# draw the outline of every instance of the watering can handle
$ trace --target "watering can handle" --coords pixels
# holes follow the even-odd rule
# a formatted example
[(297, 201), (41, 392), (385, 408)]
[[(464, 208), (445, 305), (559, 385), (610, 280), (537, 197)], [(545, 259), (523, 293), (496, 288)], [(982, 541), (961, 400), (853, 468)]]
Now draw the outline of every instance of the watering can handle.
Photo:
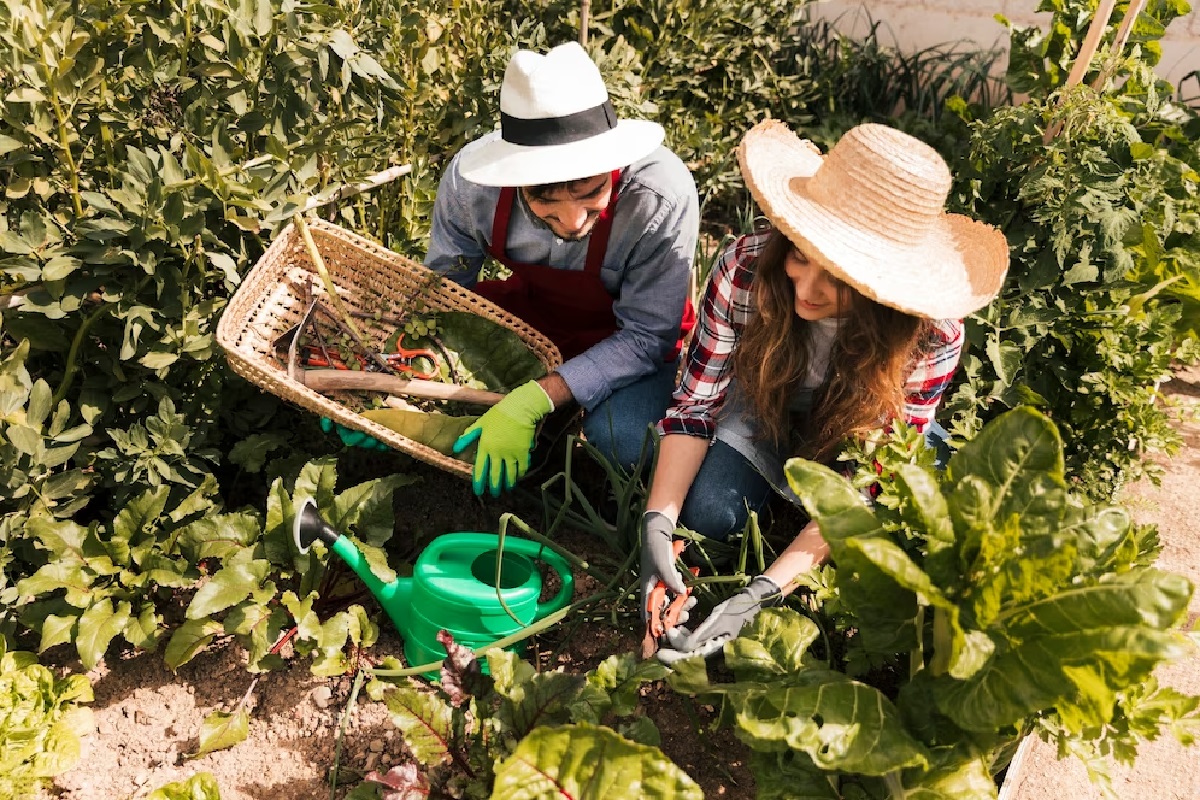
[(536, 607), (535, 620), (540, 619), (566, 606), (573, 596), (574, 578), (568, 563), (560, 554), (536, 541), (511, 537), (505, 537), (503, 549), (535, 559), (541, 559), (550, 565), (560, 576), (562, 586), (555, 597), (544, 603), (539, 602)]

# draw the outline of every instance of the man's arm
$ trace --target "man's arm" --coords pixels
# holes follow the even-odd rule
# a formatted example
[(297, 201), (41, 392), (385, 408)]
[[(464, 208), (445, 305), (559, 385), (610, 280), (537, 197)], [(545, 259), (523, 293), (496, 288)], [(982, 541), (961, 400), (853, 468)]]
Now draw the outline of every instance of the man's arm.
[[(618, 331), (558, 369), (577, 401), (589, 412), (606, 399), (611, 393), (658, 369), (677, 339), (684, 305), (688, 292), (699, 227), (698, 201), (690, 174), (673, 155), (667, 164), (653, 164), (654, 173), (634, 176), (633, 190), (621, 196), (609, 247), (624, 250), (625, 264), (613, 308)], [(647, 185), (651, 178), (665, 184), (661, 191)]]
[(458, 171), (461, 150), (451, 161), (442, 176), (434, 203), (429, 246), (424, 262), (425, 266), (448, 277), (466, 288), (472, 288), (477, 281), (478, 273), (485, 259), (484, 242), (477, 223), (473, 218), (474, 196), (478, 188), (463, 179)]

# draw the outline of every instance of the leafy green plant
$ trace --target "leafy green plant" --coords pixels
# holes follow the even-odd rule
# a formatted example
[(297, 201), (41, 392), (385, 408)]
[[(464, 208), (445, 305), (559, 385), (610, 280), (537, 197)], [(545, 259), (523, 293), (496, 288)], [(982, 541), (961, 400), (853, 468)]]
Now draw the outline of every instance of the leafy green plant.
[[(173, 670), (191, 659), (218, 635), (231, 635), (247, 649), (252, 672), (282, 667), (276, 642), (286, 634), (298, 656), (311, 656), (313, 674), (338, 676), (352, 667), (346, 647), (370, 647), (379, 632), (361, 604), (367, 592), (335, 564), (325, 566), (313, 552), (298, 553), (290, 533), (297, 504), (311, 497), (328, 521), (356, 544), (374, 571), (385, 582), (395, 577), (382, 547), (393, 535), (392, 493), (415, 479), (401, 474), (370, 480), (335, 494), (336, 470), (331, 458), (306, 464), (290, 492), (281, 478), (273, 483), (264, 522), (249, 514), (197, 521), (181, 536), (198, 560), (220, 558), (221, 565), (192, 597), (185, 611), (186, 620), (173, 632), (163, 657)], [(256, 532), (254, 537), (241, 536), (230, 520)]]
[(146, 800), (220, 800), (220, 793), (216, 778), (209, 772), (199, 772), (185, 780), (170, 783), (156, 789), (148, 795)]
[(20, 800), (33, 799), (51, 778), (69, 769), (80, 758), (80, 738), (90, 732), (93, 726), (91, 709), (79, 705), (93, 700), (91, 685), (84, 675), (72, 675), (59, 679), (30, 652), (8, 652), (4, 639), (0, 636), (0, 796)]
[[(1180, 7), (1177, 3), (1151, 3), (1154, 26), (1139, 33), (1141, 45), (1112, 74), (1125, 80), (1099, 94), (1086, 87), (1048, 94), (1044, 82), (1058, 71), (1040, 67), (1038, 82), (1027, 80), (1033, 64), (1058, 64), (1072, 25), (1084, 24), (1091, 13), (1083, 2), (1050, 2), (1056, 12), (1051, 36), (1044, 41), (1015, 31), (1011, 85), (1036, 94), (1020, 107), (1000, 109), (973, 124), (970, 151), (954, 164), (958, 209), (1001, 228), (1010, 242), (1011, 262), (1008, 281), (998, 300), (969, 320), (967, 334), (971, 347), (963, 361), (965, 378), (947, 400), (954, 435), (968, 439), (997, 414), (1024, 402), (1040, 406), (1057, 422), (1066, 443), (1067, 473), (1094, 498), (1108, 498), (1128, 480), (1160, 474), (1150, 454), (1175, 451), (1180, 442), (1157, 398), (1157, 383), (1170, 378), (1173, 362), (1195, 359), (1197, 279), (1200, 229), (1200, 160), (1189, 143), (1200, 129), (1200, 117), (1168, 102), (1170, 95), (1152, 75), (1153, 39)], [(1047, 142), (1044, 132), (1061, 122), (1061, 131)]]
[(396, 685), (377, 678), (366, 686), (371, 698), (386, 703), (412, 757), (384, 774), (372, 773), (349, 796), (357, 800), (411, 796), (481, 798), (540, 798), (566, 796), (596, 800), (638, 785), (640, 798), (702, 798), (698, 785), (658, 750), (659, 734), (652, 722), (636, 713), (641, 684), (662, 678), (668, 670), (654, 660), (638, 663), (632, 655), (612, 656), (586, 675), (538, 671), (509, 651), (487, 651), (487, 675), (471, 651), (455, 643), (447, 631), (438, 637), (450, 655), (442, 667), (440, 683), (433, 687), (410, 678)]
[(816, 595), (806, 616), (790, 608), (762, 612), (746, 635), (726, 645), (725, 656), (733, 681), (711, 682), (700, 659), (682, 661), (669, 683), (682, 692), (721, 695), (738, 734), (753, 750), (760, 797), (995, 798), (994, 776), (1020, 736), (1034, 729), (1075, 753), (1130, 758), (1138, 738), (1155, 738), (1165, 724), (1189, 739), (1200, 699), (1145, 684), (1155, 667), (1190, 651), (1186, 633), (1173, 629), (1184, 617), (1193, 586), (1184, 578), (1151, 567), (1153, 531), (1133, 523), (1120, 507), (1088, 504), (1067, 488), (1061, 440), (1052, 422), (1034, 410), (1022, 408), (1001, 416), (951, 458), (944, 476), (918, 463), (920, 451), (895, 439), (881, 455), (882, 474), (863, 466), (881, 488), (880, 501), (870, 508), (852, 483), (823, 466), (795, 459), (786, 465), (788, 479), (832, 548), (833, 596)]

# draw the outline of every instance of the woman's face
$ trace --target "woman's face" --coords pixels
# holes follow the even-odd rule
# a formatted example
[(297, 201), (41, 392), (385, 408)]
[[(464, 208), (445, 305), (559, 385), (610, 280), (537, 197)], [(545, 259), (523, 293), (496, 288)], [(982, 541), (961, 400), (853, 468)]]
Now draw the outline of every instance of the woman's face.
[(844, 313), (843, 304), (839, 304), (839, 297), (846, 289), (845, 284), (815, 262), (809, 260), (800, 250), (793, 246), (788, 251), (785, 261), (785, 270), (794, 287), (794, 312), (802, 319), (812, 322), (831, 317), (839, 316)]

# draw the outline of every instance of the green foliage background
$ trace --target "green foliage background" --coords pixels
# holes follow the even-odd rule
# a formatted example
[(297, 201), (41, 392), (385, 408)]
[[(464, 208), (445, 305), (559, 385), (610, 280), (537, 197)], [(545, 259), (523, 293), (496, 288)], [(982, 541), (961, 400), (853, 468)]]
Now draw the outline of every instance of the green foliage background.
[[(578, 36), (578, 3), (561, 0), (458, 0), (454, 2), (219, 0), (165, 2), (14, 0), (0, 8), (0, 545), (0, 634), (39, 650), (69, 643), (90, 666), (115, 642), (163, 652), (178, 667), (219, 634), (234, 636), (250, 651), (253, 670), (279, 665), (272, 645), (284, 629), (297, 627), (296, 647), (323, 674), (345, 670), (344, 647), (372, 643), (376, 632), (361, 605), (329, 603), (340, 591), (292, 549), (286, 533), (295, 501), (312, 495), (329, 518), (351, 531), (378, 573), (386, 575), (391, 497), (408, 479), (394, 475), (337, 491), (331, 439), (303, 414), (233, 376), (214, 346), (213, 327), (238, 282), (293, 212), (390, 165), (412, 164), (410, 177), (321, 212), (399, 251), (421, 257), (441, 164), (463, 144), (495, 125), (500, 74), (515, 47), (543, 48)], [(860, 120), (886, 121), (922, 137), (944, 152), (958, 178), (955, 207), (1004, 229), (1013, 252), (1013, 272), (1000, 300), (971, 320), (962, 379), (946, 404), (959, 440), (973, 439), (998, 413), (1026, 402), (1042, 407), (1063, 433), (1066, 478), (1098, 498), (1149, 469), (1144, 456), (1179, 446), (1153, 391), (1176, 359), (1191, 358), (1200, 317), (1200, 121), (1152, 72), (1164, 26), (1187, 9), (1182, 0), (1151, 0), (1103, 94), (1058, 91), (1092, 11), (1086, 0), (1044, 0), (1054, 17), (1049, 34), (1015, 29), (1007, 87), (985, 78), (993, 55), (936, 47), (902, 57), (880, 41), (877, 25), (863, 41), (848, 40), (784, 0), (615, 0), (593, 7), (589, 42), (621, 114), (659, 119), (701, 188), (708, 230), (718, 235), (753, 217), (731, 156), (742, 132), (765, 115), (777, 116), (825, 146)], [(1065, 127), (1047, 146), (1041, 134), (1055, 118)], [(1009, 88), (1029, 94), (1030, 102), (1008, 108)]]

